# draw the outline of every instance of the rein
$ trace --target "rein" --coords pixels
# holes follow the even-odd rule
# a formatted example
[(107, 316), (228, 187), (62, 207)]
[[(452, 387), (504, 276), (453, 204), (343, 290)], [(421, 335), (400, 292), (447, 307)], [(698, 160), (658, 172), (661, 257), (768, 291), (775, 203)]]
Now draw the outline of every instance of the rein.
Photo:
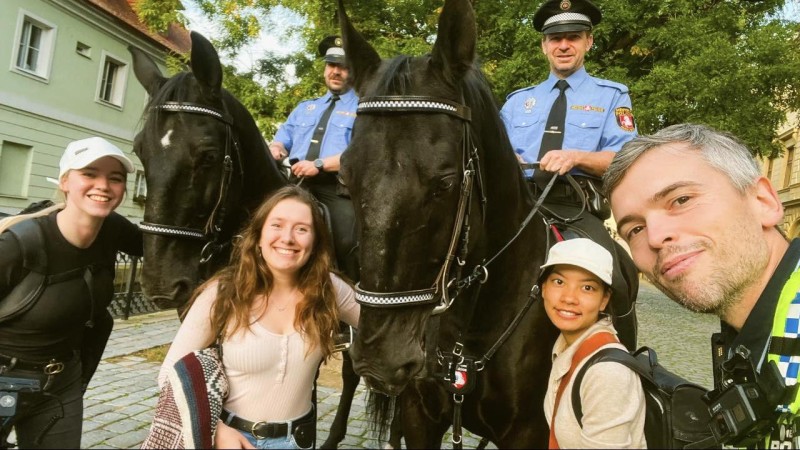
[[(200, 263), (205, 264), (222, 251), (228, 243), (223, 241), (221, 234), (222, 228), (227, 215), (227, 208), (229, 189), (232, 181), (234, 157), (237, 161), (240, 177), (243, 171), (240, 147), (233, 136), (232, 129), (233, 123), (231, 118), (227, 113), (202, 105), (186, 102), (166, 102), (159, 105), (153, 106), (151, 110), (175, 113), (188, 113), (209, 116), (222, 122), (226, 129), (226, 136), (222, 166), (222, 173), (218, 199), (209, 217), (204, 229), (193, 228), (167, 224), (141, 222), (139, 226), (143, 233), (172, 237), (207, 241), (200, 254)], [(232, 156), (232, 149), (236, 154)]]

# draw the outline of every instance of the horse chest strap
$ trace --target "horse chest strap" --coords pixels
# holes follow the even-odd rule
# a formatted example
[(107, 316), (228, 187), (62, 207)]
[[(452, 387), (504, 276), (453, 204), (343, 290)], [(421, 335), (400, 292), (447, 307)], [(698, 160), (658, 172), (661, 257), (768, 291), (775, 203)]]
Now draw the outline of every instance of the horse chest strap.
[(442, 362), (444, 370), (444, 380), (446, 389), (451, 393), (464, 395), (472, 392), (476, 386), (477, 370), (475, 360), (473, 357), (453, 355), (448, 355), (444, 357)]

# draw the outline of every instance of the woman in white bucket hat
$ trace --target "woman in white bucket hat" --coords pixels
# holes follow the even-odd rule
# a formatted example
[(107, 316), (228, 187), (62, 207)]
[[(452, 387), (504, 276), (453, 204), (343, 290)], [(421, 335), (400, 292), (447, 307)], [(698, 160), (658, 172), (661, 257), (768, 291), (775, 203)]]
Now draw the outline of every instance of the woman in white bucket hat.
[(19, 448), (79, 448), (82, 429), (83, 393), (100, 360), (113, 324), (107, 307), (113, 297), (116, 253), (122, 251), (134, 255), (142, 255), (142, 237), (138, 227), (114, 211), (121, 204), (126, 191), (127, 174), (135, 171), (132, 162), (119, 148), (99, 136), (70, 142), (60, 159), (58, 185), (66, 202), (36, 213), (9, 217), (0, 227), (0, 377), (19, 378), (39, 383), (38, 392), (19, 392), (12, 418)]
[(578, 372), (587, 358), (603, 348), (612, 347), (626, 350), (616, 337), (616, 333), (607, 310), (611, 293), (613, 262), (611, 254), (603, 247), (588, 239), (580, 238), (558, 242), (549, 251), (546, 263), (541, 266), (540, 287), (546, 313), (552, 322), (561, 332), (553, 348), (553, 363), (544, 405), (545, 414), (551, 428), (549, 448), (646, 448), (644, 432), (645, 414), (645, 397), (638, 375), (628, 368), (615, 362), (600, 362), (588, 368), (580, 386), (580, 392), (583, 417), (579, 423), (572, 406), (573, 375)]

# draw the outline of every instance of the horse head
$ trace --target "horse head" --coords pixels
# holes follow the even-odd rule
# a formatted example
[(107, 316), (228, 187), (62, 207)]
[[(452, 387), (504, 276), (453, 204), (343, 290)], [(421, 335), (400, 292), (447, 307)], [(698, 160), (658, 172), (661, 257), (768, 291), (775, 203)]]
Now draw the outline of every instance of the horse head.
[(197, 283), (228, 260), (231, 238), (267, 193), (283, 184), (283, 180), (252, 117), (242, 104), (222, 88), (223, 71), (217, 52), (208, 40), (192, 31), (191, 69), (166, 79), (147, 53), (130, 46), (135, 76), (150, 95), (141, 131), (135, 137), (134, 150), (145, 168), (147, 195), (142, 229), (146, 233), (144, 245), (143, 288), (146, 295), (162, 308), (183, 307)]
[[(501, 209), (504, 202), (484, 202), (490, 183), (494, 198), (505, 197), (514, 202), (523, 191), (521, 172), (510, 146), (487, 81), (475, 64), (476, 28), (474, 12), (468, 0), (447, 0), (439, 18), (437, 37), (431, 53), (422, 57), (400, 56), (384, 62), (351, 24), (339, 0), (340, 22), (345, 50), (351, 64), (351, 76), (360, 101), (351, 143), (342, 158), (341, 175), (350, 190), (360, 231), (359, 240), (361, 273), (356, 297), (362, 305), (359, 332), (351, 350), (357, 371), (373, 389), (392, 395), (399, 393), (425, 366), (426, 326), (432, 315), (448, 308), (455, 295), (460, 297), (448, 314), (470, 320), (465, 310), (475, 306), (460, 299), (469, 296), (467, 287), (459, 293), (460, 267), (475, 267), (488, 251), (485, 230), (489, 226), (509, 238), (516, 222), (501, 223), (509, 214), (492, 215), (491, 208)], [(449, 327), (467, 326), (451, 320)]]

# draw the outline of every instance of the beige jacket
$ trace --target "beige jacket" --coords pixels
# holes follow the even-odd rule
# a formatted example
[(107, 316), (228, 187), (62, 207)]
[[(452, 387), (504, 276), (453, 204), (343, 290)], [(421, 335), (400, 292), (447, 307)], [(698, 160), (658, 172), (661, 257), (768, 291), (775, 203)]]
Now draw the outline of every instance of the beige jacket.
[[(583, 411), (582, 428), (577, 421), (572, 405), (573, 376), (566, 387), (561, 399), (555, 421), (556, 438), (560, 448), (647, 448), (644, 434), (645, 414), (645, 397), (638, 375), (623, 365), (612, 362), (600, 362), (587, 369), (580, 387), (581, 403)], [(559, 336), (553, 348), (553, 366), (550, 374), (548, 388), (545, 398), (544, 409), (547, 421), (551, 425), (556, 393), (561, 380), (570, 369), (573, 356), (582, 342), (591, 335), (601, 331), (617, 334), (609, 319), (602, 319), (591, 327), (568, 348), (563, 335)], [(624, 349), (623, 344), (610, 344), (604, 347), (616, 347)], [(573, 375), (578, 373), (585, 360), (575, 370)]]

